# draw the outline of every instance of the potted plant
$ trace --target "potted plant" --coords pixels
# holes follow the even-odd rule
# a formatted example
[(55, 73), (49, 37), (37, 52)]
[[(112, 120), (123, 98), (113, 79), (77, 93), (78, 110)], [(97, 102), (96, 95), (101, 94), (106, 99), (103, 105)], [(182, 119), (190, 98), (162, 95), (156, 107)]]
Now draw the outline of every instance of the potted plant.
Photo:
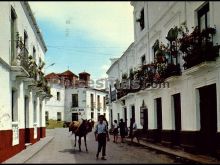
[(175, 26), (175, 27), (170, 29), (168, 32), (166, 39), (171, 42), (176, 40), (177, 39), (179, 30), (177, 26)]
[(125, 80), (129, 77), (128, 76), (127, 73), (123, 73), (125, 74), (122, 74), (122, 79)]

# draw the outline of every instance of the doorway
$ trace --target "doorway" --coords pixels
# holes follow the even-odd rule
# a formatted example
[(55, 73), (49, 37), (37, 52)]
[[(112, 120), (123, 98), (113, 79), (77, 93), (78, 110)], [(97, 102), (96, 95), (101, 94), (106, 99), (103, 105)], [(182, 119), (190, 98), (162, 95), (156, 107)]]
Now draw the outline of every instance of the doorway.
[(132, 108), (132, 119), (135, 119), (135, 106), (134, 105), (130, 108)]
[(143, 130), (146, 131), (148, 130), (148, 109), (145, 107), (141, 107), (140, 110), (141, 113), (140, 114), (141, 123), (143, 127)]
[(174, 118), (175, 124), (174, 139), (174, 145), (180, 145), (180, 139), (181, 123), (181, 97), (179, 92), (178, 94), (175, 94), (171, 97), (173, 97), (173, 102)]
[(200, 115), (200, 123), (201, 127), (200, 132), (200, 150), (203, 152), (210, 153), (214, 153), (214, 152), (216, 148), (216, 143), (217, 123), (217, 103), (216, 88), (216, 84), (211, 84), (213, 85), (210, 85), (199, 88), (199, 95)]
[(110, 113), (111, 125), (113, 125), (113, 112), (111, 108)]
[(72, 113), (72, 121), (78, 121), (78, 113)]
[(118, 123), (120, 122), (120, 113), (117, 113)]
[(29, 128), (29, 119), (28, 121), (29, 117), (29, 99), (26, 95), (25, 97), (24, 102), (24, 116), (25, 130), (25, 143), (30, 143), (30, 132), (28, 126)]
[(160, 142), (161, 141), (161, 137), (162, 123), (162, 103), (161, 98), (157, 98), (156, 101), (156, 106), (157, 120), (157, 133), (158, 131), (156, 141)]
[(124, 117), (126, 128), (127, 126), (127, 109), (128, 108), (124, 107)]
[(42, 123), (42, 116), (43, 118), (42, 113), (42, 102), (40, 102), (40, 111), (39, 115), (40, 119), (39, 118), (40, 122), (40, 138), (43, 138), (43, 134)]

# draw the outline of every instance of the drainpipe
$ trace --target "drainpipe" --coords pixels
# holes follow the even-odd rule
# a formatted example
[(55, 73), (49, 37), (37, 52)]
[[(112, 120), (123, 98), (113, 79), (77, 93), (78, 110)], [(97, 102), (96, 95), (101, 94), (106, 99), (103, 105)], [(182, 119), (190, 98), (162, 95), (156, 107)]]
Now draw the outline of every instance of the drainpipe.
[(185, 12), (184, 10), (185, 14), (185, 21), (187, 25), (187, 13), (186, 2), (187, 4), (186, 0), (184, 4), (184, 8)]

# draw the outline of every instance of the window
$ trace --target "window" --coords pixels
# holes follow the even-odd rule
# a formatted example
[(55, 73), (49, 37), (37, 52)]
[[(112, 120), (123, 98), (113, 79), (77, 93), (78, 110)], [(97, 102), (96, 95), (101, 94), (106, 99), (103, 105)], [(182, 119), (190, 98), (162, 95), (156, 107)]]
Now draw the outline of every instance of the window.
[(130, 79), (133, 80), (134, 76), (133, 69), (131, 67), (129, 74)]
[(11, 102), (12, 100), (11, 106), (12, 104), (12, 122), (14, 122), (18, 120), (18, 113), (17, 98), (17, 91), (13, 90), (12, 91), (12, 98)]
[(100, 103), (100, 95), (97, 95), (97, 108), (99, 111), (101, 107), (99, 106), (101, 106)]
[(140, 18), (136, 21), (139, 22), (140, 26), (140, 30), (143, 30), (145, 27), (144, 14), (144, 9), (142, 9), (140, 13)]
[(24, 31), (24, 46), (28, 51), (28, 36), (26, 31)]
[(57, 92), (57, 100), (60, 101), (60, 92)]
[(36, 59), (36, 50), (34, 46), (33, 48), (33, 57), (35, 61)]
[(91, 119), (95, 118), (94, 117), (94, 112), (91, 112)]
[(199, 9), (197, 14), (198, 16), (198, 27), (201, 32), (204, 28), (205, 29), (210, 26), (210, 16), (209, 7), (209, 3), (206, 3), (200, 10)]
[(61, 112), (57, 112), (57, 121), (61, 121)]
[(141, 58), (141, 64), (144, 65), (146, 64), (146, 58), (144, 54)]
[(47, 110), (45, 113), (45, 120), (48, 121), (49, 119), (49, 114)]
[(90, 94), (91, 102), (91, 111), (95, 110), (94, 109), (94, 103), (93, 105), (94, 99), (93, 94)]
[(72, 107), (78, 107), (78, 94), (72, 94)]
[(39, 113), (39, 120), (40, 124), (39, 122), (40, 126), (42, 126), (42, 102), (40, 100), (39, 108), (40, 112)]
[(120, 121), (120, 113), (117, 113), (118, 121)]
[(101, 113), (97, 113), (97, 118), (99, 118), (100, 114)]
[(16, 57), (15, 51), (16, 53), (15, 49), (16, 37), (16, 19), (17, 17), (14, 9), (12, 7), (11, 9), (11, 57), (12, 63), (15, 59), (15, 55)]
[(157, 39), (152, 47), (153, 55), (154, 59), (156, 59), (156, 52), (159, 48), (159, 40)]
[(37, 104), (35, 100), (34, 102), (34, 110), (33, 108), (34, 112), (34, 116), (33, 117), (34, 119), (33, 120), (35, 124), (37, 121)]
[(103, 97), (103, 107), (105, 111), (106, 109), (106, 97)]

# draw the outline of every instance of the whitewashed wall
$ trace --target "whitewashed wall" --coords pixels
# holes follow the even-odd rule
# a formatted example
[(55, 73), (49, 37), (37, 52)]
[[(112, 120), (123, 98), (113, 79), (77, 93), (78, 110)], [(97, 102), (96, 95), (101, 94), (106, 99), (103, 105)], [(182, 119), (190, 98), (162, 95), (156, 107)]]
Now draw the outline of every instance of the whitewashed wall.
[[(94, 101), (96, 104), (96, 105), (93, 112), (94, 112), (94, 120), (97, 121), (97, 113), (103, 114), (105, 111), (107, 120), (109, 120), (109, 116), (108, 107), (104, 112), (103, 107), (103, 97), (107, 96), (106, 95), (106, 93), (98, 91), (94, 89), (86, 88), (67, 88), (65, 92), (66, 101), (65, 102), (65, 120), (68, 121), (72, 121), (72, 113), (76, 113), (80, 112), (81, 114), (78, 116), (80, 120), (81, 118), (86, 119), (91, 119), (91, 94), (93, 94)], [(79, 108), (73, 108), (77, 110), (75, 112), (71, 111), (72, 99), (72, 94), (78, 94), (78, 100)], [(99, 112), (97, 109), (97, 95), (100, 95), (100, 100), (101, 108)], [(80, 109), (82, 110), (84, 111), (80, 111)]]
[[(182, 120), (181, 122), (182, 130), (190, 130), (194, 131), (200, 129), (200, 123), (198, 103), (198, 93), (197, 88), (210, 84), (216, 83), (217, 87), (217, 101), (218, 127), (218, 131), (220, 130), (219, 85), (220, 82), (219, 77), (219, 57), (217, 61), (214, 65), (217, 67), (206, 69), (200, 67), (200, 74), (196, 73), (195, 75), (186, 75), (183, 70), (183, 75), (174, 80), (170, 80), (170, 89), (158, 89), (148, 90), (136, 93), (133, 97), (128, 97), (125, 99), (126, 103), (128, 123), (131, 116), (131, 105), (135, 105), (135, 117), (139, 128), (141, 128), (140, 121), (140, 107), (143, 99), (148, 109), (148, 129), (157, 129), (156, 116), (156, 109), (154, 99), (161, 97), (162, 99), (162, 128), (165, 130), (171, 130), (175, 129), (174, 118), (174, 114), (172, 104), (172, 94), (181, 93), (181, 114)], [(197, 19), (196, 12), (200, 6), (204, 3), (204, 1), (192, 2), (194, 1), (186, 2), (181, 2), (173, 1), (161, 2), (137, 1), (139, 2), (132, 1), (131, 3), (134, 7), (133, 17), (134, 19), (134, 33), (135, 39), (133, 48), (134, 50), (134, 60), (125, 60), (133, 57), (128, 54), (123, 54), (114, 65), (113, 64), (107, 73), (109, 77), (118, 77), (120, 80), (120, 73), (127, 72), (130, 67), (125, 66), (132, 66), (135, 60), (135, 68), (140, 64), (142, 55), (146, 54), (146, 62), (149, 63), (153, 61), (153, 54), (152, 47), (157, 38), (165, 44), (168, 42), (165, 38), (170, 28), (174, 27), (176, 25), (178, 26), (186, 20), (190, 32), (192, 31), (191, 27), (197, 26)], [(215, 43), (220, 43), (220, 21), (218, 18), (220, 6), (220, 2), (210, 2), (210, 23), (212, 27), (216, 26), (218, 32), (214, 38)], [(117, 118), (117, 112), (121, 116), (123, 115), (122, 106), (120, 101), (116, 101), (109, 105), (113, 110), (113, 120)], [(139, 18), (139, 12), (144, 8), (145, 15), (145, 29), (141, 31), (138, 23), (135, 19)], [(183, 65), (183, 59), (179, 62)]]
[[(10, 77), (10, 71), (9, 67), (4, 67), (3, 63), (10, 65), (11, 61), (11, 46), (10, 42), (11, 38), (10, 24), (11, 14), (11, 6), (14, 8), (17, 15), (17, 30), (22, 38), (24, 38), (24, 30), (26, 30), (28, 37), (28, 42), (29, 54), (33, 54), (32, 50), (34, 45), (36, 49), (36, 58), (37, 64), (40, 56), (43, 61), (45, 52), (45, 51), (33, 24), (27, 12), (26, 7), (22, 6), (23, 2), (11, 2), (0, 2), (0, 18), (1, 22), (0, 33), (0, 58), (2, 59), (0, 63), (0, 78), (3, 83), (0, 85), (1, 92), (0, 109), (1, 113), (0, 118), (1, 116), (0, 130), (7, 130), (12, 128), (11, 113), (11, 95), (12, 87), (18, 91), (18, 123), (19, 129), (24, 128), (24, 97), (26, 95), (31, 95), (29, 101), (29, 120), (28, 120), (30, 129), (33, 125), (32, 93), (30, 90), (29, 93), (25, 92), (24, 82), (21, 80), (15, 80)], [(39, 116), (39, 106), (37, 110)], [(44, 122), (41, 126), (45, 126)]]
[[(51, 95), (53, 95), (51, 99), (50, 97), (50, 100), (46, 102), (45, 107), (45, 111), (47, 111), (49, 115), (49, 119), (57, 120), (57, 112), (60, 112), (61, 114), (61, 118), (62, 122), (64, 119), (64, 115), (65, 101), (65, 87), (61, 85), (57, 84), (51, 84)], [(60, 92), (60, 100), (57, 100), (57, 92)]]

